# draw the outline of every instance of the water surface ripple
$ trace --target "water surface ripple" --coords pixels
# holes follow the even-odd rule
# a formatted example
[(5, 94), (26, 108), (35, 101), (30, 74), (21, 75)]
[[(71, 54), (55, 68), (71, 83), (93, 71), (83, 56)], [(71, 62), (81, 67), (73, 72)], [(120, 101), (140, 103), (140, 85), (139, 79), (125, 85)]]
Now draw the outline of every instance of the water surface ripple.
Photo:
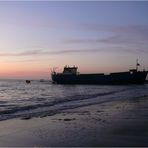
[(0, 80), (0, 120), (4, 120), (14, 118), (22, 118), (26, 117), (30, 118), (33, 117), (37, 117), (50, 116), (61, 112), (67, 109), (71, 109), (79, 107), (91, 105), (104, 103), (112, 101), (128, 99), (132, 99), (137, 97), (146, 96), (148, 95), (148, 85), (127, 85), (122, 86), (100, 85), (56, 85), (49, 82), (32, 81), (31, 84), (27, 84), (22, 80)]

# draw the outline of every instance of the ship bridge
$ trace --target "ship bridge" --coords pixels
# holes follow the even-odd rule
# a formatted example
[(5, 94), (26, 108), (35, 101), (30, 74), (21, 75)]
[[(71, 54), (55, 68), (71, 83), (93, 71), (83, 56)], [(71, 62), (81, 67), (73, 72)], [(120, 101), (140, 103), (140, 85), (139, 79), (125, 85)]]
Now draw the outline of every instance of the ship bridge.
[(77, 69), (79, 68), (74, 66), (73, 67), (65, 66), (63, 72), (63, 74), (78, 74)]

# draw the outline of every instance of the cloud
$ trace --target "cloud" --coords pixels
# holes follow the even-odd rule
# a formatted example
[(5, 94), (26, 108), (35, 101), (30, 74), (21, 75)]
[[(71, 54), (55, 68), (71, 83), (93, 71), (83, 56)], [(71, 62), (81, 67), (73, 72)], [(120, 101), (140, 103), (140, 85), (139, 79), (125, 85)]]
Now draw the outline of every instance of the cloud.
[(79, 44), (84, 43), (97, 43), (101, 40), (97, 39), (68, 39), (64, 41), (64, 43), (69, 44), (78, 44), (81, 43)]
[(18, 56), (26, 56), (35, 55), (42, 54), (42, 50), (41, 49), (39, 50), (32, 50), (26, 51), (16, 54)]
[[(90, 36), (83, 38), (77, 37), (79, 38), (70, 38), (63, 41), (64, 44), (77, 44), (75, 45), (82, 44), (103, 44), (103, 46), (111, 49), (112, 50), (111, 46), (118, 47), (116, 46), (120, 47), (125, 48), (125, 51), (135, 52), (139, 51), (143, 52), (147, 52), (148, 44), (147, 45), (148, 37), (148, 25), (108, 25), (90, 24), (82, 24), (79, 26), (81, 30), (89, 32), (91, 31), (92, 32), (99, 33), (99, 36), (94, 38), (92, 35), (90, 38)], [(100, 38), (100, 34), (103, 34), (102, 38), (101, 36)]]
[(98, 49), (73, 49), (69, 50), (64, 50), (58, 51), (50, 52), (50, 54), (59, 54), (72, 53), (80, 53), (93, 52), (100, 52), (100, 50)]
[[(0, 56), (6, 57), (5, 56), (9, 57), (7, 56), (14, 57), (27, 57), (32, 56), (30, 57), (34, 56), (32, 57), (39, 56), (37, 57), (42, 56), (58, 55), (69, 54), (75, 54), (79, 53), (77, 54), (84, 53), (97, 53), (108, 52), (106, 53), (113, 52), (118, 52), (118, 53), (126, 51), (128, 52), (137, 52), (137, 53), (141, 52), (145, 52), (147, 51), (148, 53), (147, 48), (145, 51), (145, 48), (141, 48), (140, 51), (138, 47), (134, 48), (134, 51), (133, 50), (131, 47), (124, 47), (118, 46), (114, 47), (110, 46), (111, 47), (106, 48), (108, 47), (97, 48), (81, 49), (77, 49), (61, 50), (52, 51), (38, 50), (33, 50), (22, 52), (10, 53), (12, 52), (8, 53), (0, 53)], [(30, 59), (32, 60), (25, 59), (27, 60), (22, 60), (23, 63), (23, 61), (26, 62), (35, 62), (40, 60), (37, 59), (34, 60)]]
[(98, 42), (115, 43), (137, 43), (138, 40), (138, 43), (143, 43), (147, 42), (148, 38), (148, 26), (146, 25), (121, 25), (123, 26), (119, 25), (107, 25), (89, 24), (83, 24), (83, 28), (80, 24), (82, 30), (89, 31), (94, 31), (99, 33), (101, 32), (109, 34), (108, 37), (100, 39), (100, 37), (93, 39), (88, 37), (87, 39), (79, 39), (81, 38), (75, 39), (69, 39), (65, 40), (65, 43), (93, 43)]
[[(58, 50), (51, 51), (42, 49), (36, 50), (31, 50), (19, 52), (0, 52), (0, 56), (14, 56), (18, 57), (37, 56), (43, 55), (45, 56), (65, 54), (84, 53), (88, 53), (105, 52), (122, 52), (124, 51), (134, 53), (147, 53), (148, 51), (148, 43), (147, 45), (148, 37), (148, 26), (140, 25), (136, 25), (116, 26), (102, 25), (92, 24), (84, 24), (83, 28), (85, 32), (86, 31), (99, 31), (106, 32), (110, 35), (107, 35), (101, 38), (100, 37), (96, 38), (92, 37), (91, 39), (90, 35), (88, 38), (77, 38), (73, 39), (69, 38), (69, 39), (63, 41), (64, 44), (90, 44), (90, 43), (94, 44), (94, 43), (98, 44), (98, 48), (94, 47), (87, 49), (89, 48), (80, 48), (79, 45), (74, 49), (70, 49)], [(100, 47), (100, 43), (103, 43), (103, 46)]]
[(30, 51), (32, 50), (23, 52), (19, 52), (13, 53), (15, 52), (11, 53), (13, 52), (5, 53), (0, 53), (0, 56), (21, 56), (19, 57), (28, 56), (45, 55), (48, 55), (46, 56), (51, 55), (64, 54), (73, 53), (77, 53), (92, 52), (98, 52), (101, 50), (95, 49), (73, 49), (69, 50), (62, 50), (52, 51), (38, 50), (34, 50)]
[(131, 26), (119, 26), (115, 28), (115, 27), (110, 29), (110, 30), (114, 35), (111, 37), (109, 37), (105, 39), (99, 40), (106, 43), (129, 43), (127, 44), (132, 43), (132, 44), (134, 43), (138, 44), (142, 43), (142, 44), (147, 42), (148, 38), (148, 26), (133, 25)]
[(26, 56), (37, 55), (41, 53), (43, 51), (39, 50), (30, 50), (28, 51), (20, 52), (16, 52), (2, 53), (0, 51), (0, 56)]
[(93, 24), (80, 24), (79, 26), (81, 27), (79, 27), (82, 31), (82, 29), (86, 31), (98, 31), (96, 32), (100, 31), (99, 32), (101, 31), (117, 33), (117, 32), (119, 33), (123, 32), (123, 33), (127, 32), (125, 33), (129, 33), (132, 32), (130, 33), (142, 34), (140, 33), (148, 35), (148, 25), (135, 25), (137, 24), (133, 25), (135, 24), (131, 25), (109, 25)]
[(36, 58), (34, 59), (23, 59), (25, 60), (21, 59), (20, 60), (18, 59), (12, 59), (3, 61), (3, 63), (21, 63), (19, 62), (24, 63), (29, 63), (27, 62), (31, 63), (35, 63), (38, 62), (49, 61), (53, 59), (51, 59), (47, 58), (49, 59), (45, 58), (47, 59), (44, 58), (40, 59)]

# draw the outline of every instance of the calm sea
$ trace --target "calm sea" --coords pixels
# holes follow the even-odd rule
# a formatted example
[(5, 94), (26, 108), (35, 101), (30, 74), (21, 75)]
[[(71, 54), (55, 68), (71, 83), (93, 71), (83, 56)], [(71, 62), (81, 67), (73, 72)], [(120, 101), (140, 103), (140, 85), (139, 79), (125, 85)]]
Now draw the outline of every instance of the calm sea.
[(132, 99), (136, 97), (140, 97), (148, 95), (148, 85), (140, 85), (118, 86), (96, 85), (57, 85), (47, 81), (45, 82), (35, 81), (31, 81), (31, 84), (26, 84), (24, 80), (0, 80), (0, 120), (3, 120), (15, 118), (24, 118), (39, 117), (50, 116), (64, 111), (67, 109), (71, 109), (96, 104), (100, 104), (105, 103), (110, 101), (114, 101), (127, 99)]

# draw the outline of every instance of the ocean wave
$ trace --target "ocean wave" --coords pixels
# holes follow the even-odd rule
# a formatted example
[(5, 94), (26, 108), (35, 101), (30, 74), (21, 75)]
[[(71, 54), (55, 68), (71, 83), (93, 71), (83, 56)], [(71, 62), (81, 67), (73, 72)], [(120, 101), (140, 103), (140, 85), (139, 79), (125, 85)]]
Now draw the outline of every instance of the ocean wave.
[[(1, 93), (0, 100), (0, 120), (5, 120), (14, 118), (18, 118), (29, 119), (33, 117), (39, 117), (50, 116), (59, 113), (68, 109), (71, 109), (95, 104), (99, 104), (117, 100), (127, 98), (133, 98), (136, 96), (141, 96), (147, 94), (148, 94), (148, 85), (140, 86), (105, 86), (91, 85), (87, 86), (87, 85), (83, 86), (79, 85), (58, 85), (46, 84), (38, 81), (34, 81), (29, 85), (25, 85), (27, 84), (23, 81), (17, 81), (13, 80), (15, 81), (3, 81), (1, 82), (2, 88), (0, 85), (0, 89)], [(6, 88), (2, 87), (6, 86)]]
[[(28, 101), (33, 102), (36, 100), (37, 101), (41, 102), (42, 103), (38, 103), (27, 105), (20, 106), (23, 104), (19, 105), (11, 105), (13, 106), (8, 105), (5, 109), (0, 111), (0, 120), (4, 120), (12, 118), (20, 118), (24, 117), (29, 116), (29, 118), (34, 117), (48, 116), (56, 114), (62, 111), (62, 110), (76, 108), (78, 107), (90, 105), (98, 103), (102, 103), (107, 101), (109, 101), (104, 99), (102, 100), (99, 98), (105, 96), (113, 95), (122, 91), (126, 91), (126, 89), (122, 89), (124, 90), (113, 91), (102, 93), (90, 94), (84, 95), (74, 95), (61, 98), (53, 98), (55, 99), (54, 101), (50, 101), (44, 98), (34, 98), (28, 99)], [(32, 99), (33, 99), (35, 100), (33, 101)]]

